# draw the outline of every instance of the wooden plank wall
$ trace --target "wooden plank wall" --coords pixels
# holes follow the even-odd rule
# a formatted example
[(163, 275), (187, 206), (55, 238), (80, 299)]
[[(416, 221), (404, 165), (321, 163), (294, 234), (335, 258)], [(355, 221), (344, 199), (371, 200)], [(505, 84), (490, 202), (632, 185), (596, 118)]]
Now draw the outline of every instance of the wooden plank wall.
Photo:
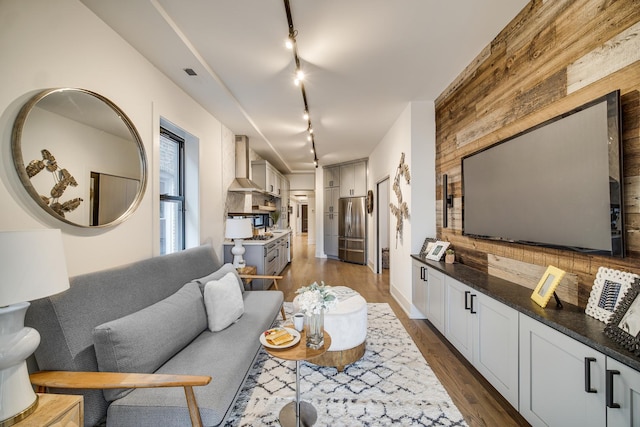
[[(485, 271), (489, 270), (489, 257), (496, 257), (539, 266), (554, 265), (576, 276), (578, 281), (577, 294), (569, 298), (585, 308), (596, 272), (600, 266), (640, 273), (640, 0), (532, 0), (520, 13), (436, 100), (436, 128), (437, 222), (439, 239), (451, 241), (459, 261)], [(461, 158), (616, 89), (622, 93), (626, 237), (628, 256), (623, 259), (580, 254), (575, 252), (474, 239), (462, 236)], [(454, 206), (448, 217), (449, 228), (442, 228), (442, 196), (441, 181), (443, 173), (448, 175), (449, 193), (454, 195)]]

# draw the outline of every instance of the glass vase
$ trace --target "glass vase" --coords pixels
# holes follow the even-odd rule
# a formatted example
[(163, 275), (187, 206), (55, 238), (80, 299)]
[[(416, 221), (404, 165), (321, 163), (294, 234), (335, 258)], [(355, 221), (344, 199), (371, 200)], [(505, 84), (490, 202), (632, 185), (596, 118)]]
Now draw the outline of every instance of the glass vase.
[(307, 316), (306, 344), (308, 348), (315, 349), (319, 349), (323, 346), (324, 342), (324, 336), (323, 332), (324, 322), (324, 309), (318, 314), (313, 313)]

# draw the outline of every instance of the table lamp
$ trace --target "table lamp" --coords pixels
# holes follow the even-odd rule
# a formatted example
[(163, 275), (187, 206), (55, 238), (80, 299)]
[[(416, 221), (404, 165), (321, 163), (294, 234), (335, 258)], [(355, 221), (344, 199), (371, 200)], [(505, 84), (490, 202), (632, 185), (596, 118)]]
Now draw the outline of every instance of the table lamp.
[(31, 301), (58, 293), (69, 288), (69, 283), (60, 230), (54, 229), (42, 229), (26, 231), (0, 231), (0, 395), (0, 425), (11, 425), (25, 418), (37, 408), (38, 399), (30, 383), (26, 360), (35, 350), (40, 342), (40, 334), (34, 329), (24, 326), (24, 318)]
[(244, 267), (245, 263), (243, 256), (245, 249), (242, 245), (244, 238), (252, 237), (253, 233), (252, 228), (252, 222), (250, 218), (228, 218), (226, 222), (226, 228), (225, 237), (234, 240), (235, 245), (232, 247), (231, 252), (234, 256), (233, 265), (236, 268)]

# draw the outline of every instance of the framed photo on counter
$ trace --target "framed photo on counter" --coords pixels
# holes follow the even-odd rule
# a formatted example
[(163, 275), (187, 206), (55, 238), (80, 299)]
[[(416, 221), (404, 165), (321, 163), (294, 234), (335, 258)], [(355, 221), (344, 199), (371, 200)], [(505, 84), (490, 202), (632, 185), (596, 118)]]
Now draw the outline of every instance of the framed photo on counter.
[(428, 259), (436, 261), (440, 261), (441, 260), (450, 244), (450, 242), (436, 241), (435, 243), (428, 253), (426, 257)]

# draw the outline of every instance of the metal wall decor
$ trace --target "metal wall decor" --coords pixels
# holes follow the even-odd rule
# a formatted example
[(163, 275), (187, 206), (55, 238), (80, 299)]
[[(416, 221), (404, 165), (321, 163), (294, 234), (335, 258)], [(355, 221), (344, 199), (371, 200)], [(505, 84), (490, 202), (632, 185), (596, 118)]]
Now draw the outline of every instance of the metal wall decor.
[(75, 210), (83, 200), (80, 196), (61, 203), (59, 200), (68, 186), (76, 187), (78, 184), (74, 177), (64, 168), (60, 168), (54, 156), (46, 149), (41, 149), (42, 159), (33, 159), (26, 167), (26, 171), (29, 178), (33, 177), (45, 169), (51, 173), (53, 177), (54, 183), (49, 195), (40, 194), (40, 198), (44, 204), (49, 206), (59, 215), (64, 218), (66, 213)]
[(407, 203), (403, 201), (402, 191), (400, 186), (401, 178), (404, 177), (407, 184), (410, 184), (410, 177), (409, 166), (405, 162), (405, 154), (403, 151), (401, 154), (400, 162), (397, 168), (395, 178), (394, 177), (393, 189), (398, 200), (397, 206), (391, 203), (389, 205), (391, 212), (396, 218), (396, 246), (397, 248), (398, 239), (402, 237), (403, 220), (409, 218), (409, 211)]

